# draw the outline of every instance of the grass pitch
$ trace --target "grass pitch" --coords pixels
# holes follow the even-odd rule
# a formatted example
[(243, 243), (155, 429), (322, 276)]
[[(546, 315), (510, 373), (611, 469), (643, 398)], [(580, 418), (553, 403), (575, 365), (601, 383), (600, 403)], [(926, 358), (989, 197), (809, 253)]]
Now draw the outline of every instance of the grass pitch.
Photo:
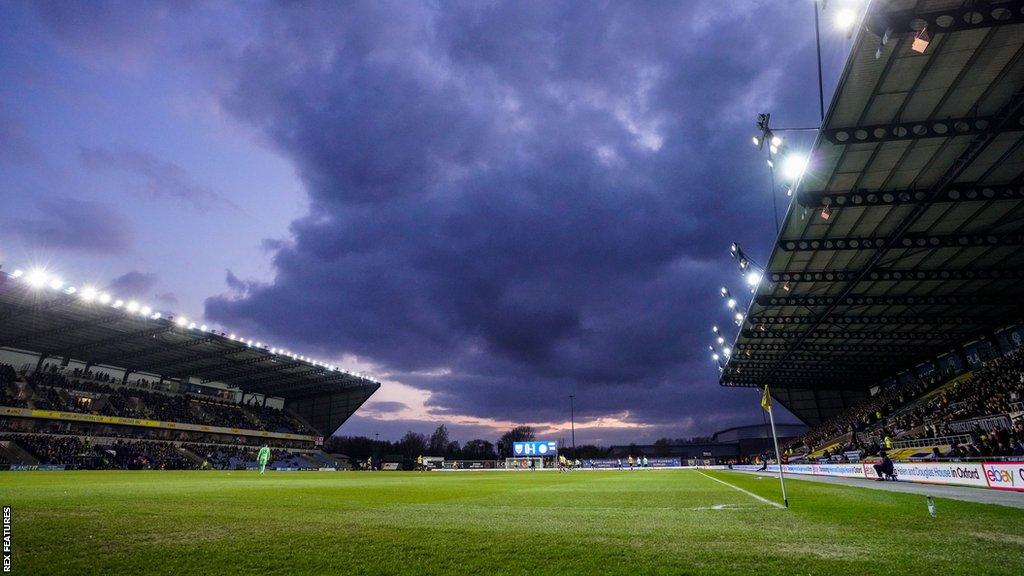
[[(789, 484), (792, 509), (776, 508), (692, 470), (666, 471), (439, 473), (269, 473), (262, 478), (251, 472), (102, 472), (0, 473), (0, 504), (13, 506), (13, 574), (242, 574), (248, 576), (271, 574), (692, 574), (1024, 574), (1024, 512), (1017, 509), (939, 499), (937, 519), (929, 516), (922, 496), (792, 480)], [(706, 473), (769, 499), (777, 499), (777, 482), (737, 473)]]

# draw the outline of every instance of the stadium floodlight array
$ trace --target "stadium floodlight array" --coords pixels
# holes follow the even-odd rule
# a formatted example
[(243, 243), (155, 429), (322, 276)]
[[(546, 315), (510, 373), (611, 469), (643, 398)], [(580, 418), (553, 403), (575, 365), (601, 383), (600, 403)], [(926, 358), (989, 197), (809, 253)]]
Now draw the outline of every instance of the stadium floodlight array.
[[(162, 313), (153, 310), (151, 306), (132, 300), (126, 301), (90, 285), (79, 287), (67, 284), (60, 276), (41, 268), (33, 268), (28, 271), (17, 269), (7, 275), (12, 279), (18, 280), (35, 290), (47, 289), (74, 297), (82, 305), (101, 305), (120, 310), (128, 316), (133, 316), (145, 320), (156, 321), (163, 317)], [(363, 372), (353, 372), (341, 368), (336, 365), (303, 355), (297, 354), (286, 348), (266, 345), (260, 341), (245, 338), (234, 333), (228, 333), (227, 338), (253, 348), (264, 350), (272, 355), (286, 357), (294, 361), (303, 362), (327, 371), (340, 372), (370, 380), (377, 381)], [(206, 324), (198, 324), (182, 314), (174, 314), (166, 319), (184, 331), (198, 331), (217, 334), (217, 330), (212, 329)], [(224, 331), (220, 331), (220, 335), (224, 337)]]

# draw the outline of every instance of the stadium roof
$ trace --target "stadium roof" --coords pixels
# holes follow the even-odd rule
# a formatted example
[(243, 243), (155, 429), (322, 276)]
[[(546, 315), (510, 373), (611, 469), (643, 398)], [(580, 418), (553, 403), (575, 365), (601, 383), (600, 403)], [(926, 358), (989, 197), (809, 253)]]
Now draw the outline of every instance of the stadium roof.
[(63, 358), (168, 378), (220, 384), (246, 392), (284, 398), (286, 406), (303, 416), (318, 430), (330, 434), (379, 388), (379, 383), (325, 364), (204, 329), (178, 319), (140, 312), (137, 306), (111, 299), (101, 303), (72, 288), (54, 285), (35, 285), (20, 274), (0, 272), (0, 346), (24, 350), (54, 358)]
[[(1024, 2), (872, 1), (857, 38), (792, 203), (719, 382), (724, 385), (861, 391), (899, 372), (1022, 319), (1024, 288), (1024, 71)], [(919, 30), (926, 26), (924, 53), (912, 49)]]

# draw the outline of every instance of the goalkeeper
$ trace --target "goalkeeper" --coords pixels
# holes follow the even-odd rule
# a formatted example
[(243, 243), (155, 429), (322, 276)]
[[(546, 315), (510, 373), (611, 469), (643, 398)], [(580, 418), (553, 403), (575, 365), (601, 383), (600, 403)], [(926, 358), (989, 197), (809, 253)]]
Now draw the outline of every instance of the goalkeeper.
[(257, 459), (259, 466), (259, 473), (264, 474), (266, 467), (268, 461), (270, 456), (270, 451), (269, 447), (265, 445), (259, 451)]

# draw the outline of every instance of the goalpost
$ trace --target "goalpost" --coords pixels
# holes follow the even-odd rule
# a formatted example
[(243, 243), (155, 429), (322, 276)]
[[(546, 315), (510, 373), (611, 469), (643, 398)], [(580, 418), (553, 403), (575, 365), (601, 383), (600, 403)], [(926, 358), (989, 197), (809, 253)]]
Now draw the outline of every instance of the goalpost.
[(544, 459), (540, 457), (509, 457), (505, 459), (505, 468), (508, 469), (520, 470), (541, 469), (544, 467)]

